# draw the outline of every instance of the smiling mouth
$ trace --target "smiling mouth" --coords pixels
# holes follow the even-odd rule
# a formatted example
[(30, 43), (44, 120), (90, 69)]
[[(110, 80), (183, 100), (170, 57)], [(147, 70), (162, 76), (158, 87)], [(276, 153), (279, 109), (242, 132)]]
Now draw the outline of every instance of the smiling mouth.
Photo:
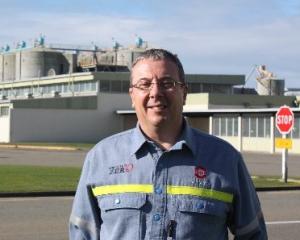
[(148, 106), (148, 108), (152, 109), (156, 110), (154, 109), (160, 110), (165, 109), (168, 107), (165, 105), (155, 105), (151, 106)]

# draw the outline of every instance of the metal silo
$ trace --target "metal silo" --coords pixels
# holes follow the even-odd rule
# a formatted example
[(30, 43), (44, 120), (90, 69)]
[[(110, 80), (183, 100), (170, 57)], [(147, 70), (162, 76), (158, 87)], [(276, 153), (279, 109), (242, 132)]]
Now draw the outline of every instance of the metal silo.
[(47, 76), (50, 75), (56, 75), (69, 73), (69, 65), (70, 65), (67, 59), (63, 53), (62, 52), (54, 51), (48, 50), (50, 51), (45, 51), (45, 73)]
[[(71, 73), (76, 72), (77, 66), (77, 54), (73, 53), (64, 53), (63, 55), (65, 58), (67, 62), (66, 63), (66, 72), (64, 73)], [(63, 61), (64, 63), (64, 60)]]
[(44, 51), (37, 49), (28, 49), (30, 50), (25, 50), (20, 52), (21, 56), (20, 57), (21, 64), (20, 65), (20, 77), (21, 79), (32, 78), (41, 77), (45, 75), (44, 70), (44, 62), (45, 58), (44, 55)]
[(284, 95), (284, 92), (285, 82), (283, 79), (267, 78), (265, 79), (261, 79), (258, 81), (257, 82), (257, 93), (260, 95)]
[(270, 89), (271, 95), (284, 95), (285, 84), (285, 80), (281, 79), (270, 79)]
[(2, 75), (3, 81), (13, 81), (15, 80), (15, 76), (16, 58), (16, 54), (14, 53), (4, 53), (3, 56), (3, 60), (2, 58), (3, 64), (3, 70)]
[(4, 71), (4, 55), (2, 54), (0, 54), (0, 82), (4, 81), (4, 75), (3, 77)]

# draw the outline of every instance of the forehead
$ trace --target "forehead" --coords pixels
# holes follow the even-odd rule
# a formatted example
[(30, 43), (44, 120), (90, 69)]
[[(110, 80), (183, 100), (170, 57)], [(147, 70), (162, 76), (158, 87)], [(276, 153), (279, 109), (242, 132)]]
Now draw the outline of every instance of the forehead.
[(143, 59), (136, 63), (136, 64), (132, 69), (132, 73), (131, 75), (133, 80), (138, 80), (144, 78), (150, 78), (148, 79), (159, 78), (157, 79), (167, 76), (169, 76), (177, 80), (179, 79), (179, 76), (178, 69), (175, 63), (167, 59), (158, 60), (148, 59)]

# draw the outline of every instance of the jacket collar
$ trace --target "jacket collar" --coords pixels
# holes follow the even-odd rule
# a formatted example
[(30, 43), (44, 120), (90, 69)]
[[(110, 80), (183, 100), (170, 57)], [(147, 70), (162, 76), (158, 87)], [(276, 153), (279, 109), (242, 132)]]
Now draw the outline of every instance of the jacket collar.
[[(181, 135), (171, 149), (172, 150), (181, 150), (185, 146), (191, 151), (192, 151), (193, 155), (196, 155), (196, 147), (193, 133), (192, 129), (188, 124), (184, 118), (183, 125)], [(131, 150), (130, 151), (131, 155), (137, 153), (148, 140), (140, 128), (139, 124), (137, 123), (136, 127), (133, 129), (132, 142)]]

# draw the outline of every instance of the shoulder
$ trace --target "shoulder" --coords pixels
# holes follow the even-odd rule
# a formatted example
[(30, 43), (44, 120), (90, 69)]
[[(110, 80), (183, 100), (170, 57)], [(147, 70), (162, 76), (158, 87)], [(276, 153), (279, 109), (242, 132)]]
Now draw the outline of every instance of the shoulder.
[(107, 151), (111, 151), (112, 149), (128, 147), (131, 144), (135, 129), (130, 129), (125, 131), (124, 131), (110, 136), (103, 139), (96, 144), (90, 151), (91, 152), (95, 152), (107, 150)]
[(238, 152), (231, 144), (224, 140), (220, 138), (213, 135), (208, 134), (201, 131), (197, 129), (193, 128), (191, 128), (191, 132), (193, 136), (194, 141), (195, 141), (202, 146), (203, 146), (207, 149), (221, 149), (224, 151), (226, 151), (234, 153), (238, 153)]
[(228, 171), (233, 168), (237, 168), (237, 167), (242, 160), (242, 157), (239, 151), (229, 143), (224, 140), (212, 135), (202, 132), (197, 129), (191, 128), (190, 131), (192, 143), (196, 153), (197, 158), (201, 159), (201, 161), (206, 162), (208, 166), (216, 166), (224, 168), (228, 168)]
[(129, 158), (130, 156), (130, 150), (134, 140), (132, 140), (134, 135), (134, 128), (129, 130), (112, 135), (103, 139), (94, 146), (87, 154), (85, 160), (85, 165), (90, 166), (94, 169), (100, 169), (104, 168), (108, 164), (114, 164), (119, 163), (120, 159)]

